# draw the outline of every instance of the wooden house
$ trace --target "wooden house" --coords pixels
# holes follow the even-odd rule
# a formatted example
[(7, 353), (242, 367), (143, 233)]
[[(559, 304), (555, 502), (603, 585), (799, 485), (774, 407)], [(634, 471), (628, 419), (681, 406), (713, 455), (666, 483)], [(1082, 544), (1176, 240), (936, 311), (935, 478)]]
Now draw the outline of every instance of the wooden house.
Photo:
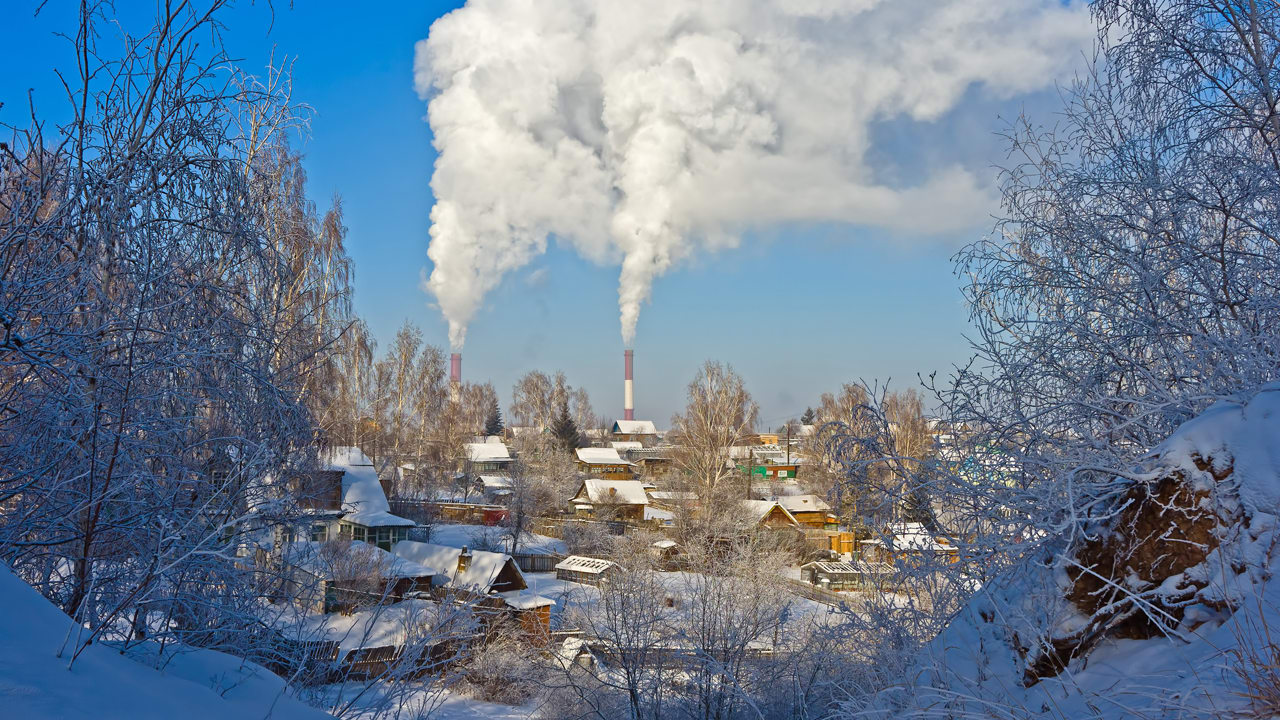
[(742, 504), (746, 518), (759, 528), (772, 530), (789, 529), (794, 529), (798, 530), (801, 526), (797, 520), (783, 505), (773, 500), (743, 500)]
[(838, 525), (838, 519), (831, 511), (831, 506), (821, 498), (812, 494), (801, 494), (799, 495), (783, 495), (775, 498), (796, 520), (802, 527), (818, 529), (836, 529)]
[(600, 519), (639, 523), (644, 520), (648, 499), (643, 483), (635, 480), (612, 480), (587, 478), (569, 502), (571, 508), (575, 514)]
[(298, 603), (319, 613), (348, 612), (361, 606), (374, 605), (387, 600), (397, 601), (413, 591), (430, 591), (437, 573), (434, 568), (400, 558), (382, 549), (364, 542), (322, 542), (301, 540), (283, 544), (277, 552), (282, 568), (280, 572), (267, 572), (268, 579), (281, 578), (280, 588), (281, 598)]
[(466, 443), (466, 450), (471, 471), (477, 474), (499, 474), (505, 472), (513, 461), (510, 455), (508, 447), (495, 436), (485, 442), (471, 443)]
[(956, 562), (958, 558), (958, 548), (945, 540), (937, 537), (922, 523), (904, 523), (892, 523), (886, 527), (879, 537), (864, 540), (860, 543), (863, 557), (869, 560), (890, 563), (897, 565), (931, 559), (940, 559), (945, 562)]
[[(381, 482), (372, 462), (359, 448), (353, 447), (334, 448), (324, 459), (329, 470), (341, 471), (342, 515), (338, 522), (336, 537), (373, 544), (388, 552), (395, 543), (408, 538), (409, 530), (417, 525), (414, 521), (392, 514)], [(330, 537), (313, 539), (335, 539), (331, 532)]]
[(396, 543), (393, 551), (395, 555), (418, 564), (437, 568), (436, 587), (437, 593), (454, 593), (478, 600), (481, 609), (495, 619), (509, 617), (518, 621), (523, 629), (538, 642), (545, 641), (549, 628), (550, 608), (555, 602), (528, 590), (528, 585), (515, 560), (507, 554), (410, 541)]
[(576, 450), (577, 464), (580, 471), (590, 476), (610, 480), (630, 480), (635, 478), (635, 465), (619, 455), (618, 451), (611, 447), (609, 448), (580, 448)]
[(646, 420), (617, 420), (611, 428), (611, 433), (613, 441), (622, 441), (639, 442), (645, 447), (649, 447), (657, 443), (658, 437), (658, 432), (654, 423)]

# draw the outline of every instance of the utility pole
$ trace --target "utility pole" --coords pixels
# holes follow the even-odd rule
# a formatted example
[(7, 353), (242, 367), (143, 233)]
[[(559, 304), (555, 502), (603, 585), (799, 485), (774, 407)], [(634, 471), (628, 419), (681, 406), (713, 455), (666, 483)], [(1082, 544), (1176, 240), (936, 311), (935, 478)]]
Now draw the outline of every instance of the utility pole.
[(790, 454), (791, 447), (791, 426), (789, 420), (786, 425), (786, 465), (791, 466), (791, 452)]

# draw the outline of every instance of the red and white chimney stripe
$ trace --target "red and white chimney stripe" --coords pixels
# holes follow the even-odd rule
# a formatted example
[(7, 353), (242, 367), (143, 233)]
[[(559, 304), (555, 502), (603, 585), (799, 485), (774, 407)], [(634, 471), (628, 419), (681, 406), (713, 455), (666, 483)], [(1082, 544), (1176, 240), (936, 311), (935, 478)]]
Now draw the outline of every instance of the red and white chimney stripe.
[(624, 364), (625, 368), (624, 383), (624, 420), (634, 420), (633, 371), (633, 363), (634, 351), (627, 348), (624, 352)]

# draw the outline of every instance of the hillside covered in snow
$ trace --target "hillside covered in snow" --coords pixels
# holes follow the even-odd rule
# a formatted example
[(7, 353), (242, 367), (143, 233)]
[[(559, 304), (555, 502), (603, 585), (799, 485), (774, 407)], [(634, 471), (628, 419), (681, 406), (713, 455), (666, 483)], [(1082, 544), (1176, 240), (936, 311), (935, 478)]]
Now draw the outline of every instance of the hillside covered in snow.
[(1280, 691), (1280, 638), (1266, 629), (1280, 626), (1280, 583), (1275, 583), (1277, 513), (1280, 509), (1280, 385), (1270, 385), (1245, 404), (1218, 404), (1179, 428), (1132, 472), (1117, 475), (1111, 502), (1082, 514), (1074, 537), (1058, 539), (977, 594), (939, 637), (924, 648), (905, 684), (879, 694), (874, 703), (877, 717), (1020, 717), (1093, 718), (1271, 717)]
[[(285, 720), (317, 720), (331, 716), (286, 695), (284, 681), (264, 668), (220, 652), (193, 650), (172, 654), (161, 671), (121, 654), (114, 646), (95, 643), (87, 647), (69, 668), (69, 658), (76, 645), (76, 624), (6, 568), (0, 568), (0, 713), (3, 717), (60, 719), (101, 718), (212, 720), (231, 718)], [(143, 645), (139, 650), (154, 653), (154, 648)]]

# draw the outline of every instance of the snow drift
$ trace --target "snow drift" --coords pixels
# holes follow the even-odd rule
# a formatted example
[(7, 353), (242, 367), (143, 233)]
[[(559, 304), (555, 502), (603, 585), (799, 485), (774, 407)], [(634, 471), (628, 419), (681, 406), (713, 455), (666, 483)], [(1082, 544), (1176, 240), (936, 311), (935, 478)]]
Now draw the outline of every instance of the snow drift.
[(882, 716), (919, 717), (1052, 717), (1089, 718), (1221, 716), (1248, 707), (1248, 657), (1274, 660), (1278, 652), (1266, 629), (1280, 620), (1280, 588), (1272, 581), (1280, 494), (1280, 383), (1266, 387), (1246, 404), (1220, 403), (1182, 426), (1146, 457), (1135, 472), (1124, 473), (1110, 502), (1093, 510), (1078, 524), (1078, 537), (1059, 541), (982, 590), (920, 656), (909, 683), (875, 698)]
[[(58, 658), (59, 649), (75, 647), (76, 624), (8, 569), (0, 567), (0, 715), (16, 718), (105, 718), (211, 720), (231, 718), (286, 720), (315, 720), (332, 717), (285, 695), (284, 681), (262, 667), (222, 653), (205, 650), (192, 650), (172, 655), (162, 671), (128, 658), (109, 645), (95, 644), (88, 647), (68, 670), (68, 654)], [(148, 643), (138, 649), (147, 652)]]

